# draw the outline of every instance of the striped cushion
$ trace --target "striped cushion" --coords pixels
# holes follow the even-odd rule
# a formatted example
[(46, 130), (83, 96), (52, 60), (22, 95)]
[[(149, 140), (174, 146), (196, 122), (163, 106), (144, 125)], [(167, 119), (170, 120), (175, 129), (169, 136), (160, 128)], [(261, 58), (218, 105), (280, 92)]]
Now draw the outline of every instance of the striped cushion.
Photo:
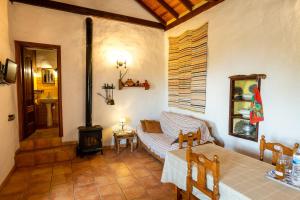
[(205, 122), (199, 119), (189, 116), (181, 114), (179, 114), (171, 112), (162, 112), (160, 119), (161, 126), (163, 133), (168, 135), (174, 138), (177, 138), (179, 134), (180, 129), (181, 130), (185, 133), (192, 132), (196, 132), (200, 127), (201, 135), (201, 143), (204, 143), (210, 141), (214, 141), (214, 138), (210, 136), (209, 130)]

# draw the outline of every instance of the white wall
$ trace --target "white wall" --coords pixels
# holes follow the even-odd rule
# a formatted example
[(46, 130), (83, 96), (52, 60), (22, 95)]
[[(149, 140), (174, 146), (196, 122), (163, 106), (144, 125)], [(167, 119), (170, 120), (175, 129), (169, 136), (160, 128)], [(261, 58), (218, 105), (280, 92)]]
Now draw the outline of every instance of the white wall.
[[(8, 114), (17, 114), (16, 91), (16, 86), (15, 84), (7, 86), (0, 85), (0, 147), (0, 185), (14, 165), (14, 153), (18, 146), (18, 130), (17, 119), (13, 120), (15, 121), (8, 122)], [(1, 43), (0, 52), (0, 60), (3, 64), (7, 58), (13, 59), (11, 49), (9, 43), (9, 37), (8, 10), (7, 5), (8, 1), (4, 0), (0, 0), (0, 45)]]
[[(300, 128), (299, 118), (300, 108), (300, 23), (299, 19), (300, 15), (300, 0), (253, 0), (249, 1), (233, 0), (227, 0), (214, 8), (197, 16), (186, 22), (172, 29), (167, 32), (165, 42), (166, 46), (165, 56), (168, 57), (168, 37), (178, 35), (182, 33), (186, 30), (197, 28), (207, 22), (209, 23), (208, 44), (209, 48), (208, 63), (207, 90), (207, 105), (205, 114), (188, 113), (210, 121), (214, 128), (214, 134), (225, 143), (226, 147), (230, 148), (250, 154), (257, 155), (258, 149), (258, 143), (253, 142), (233, 137), (228, 135), (229, 91), (229, 76), (239, 74), (266, 73), (267, 79), (262, 81), (262, 96), (264, 107), (265, 121), (260, 124), (260, 134), (266, 134), (267, 140), (279, 141), (291, 146), (294, 142), (300, 142), (299, 132)], [(188, 112), (170, 108), (172, 110), (187, 113)]]
[[(147, 118), (158, 118), (160, 113), (166, 105), (166, 85), (164, 80), (165, 76), (164, 43), (164, 33), (162, 30), (97, 18), (94, 18), (94, 49), (93, 62), (94, 69), (93, 108), (93, 123), (102, 125), (105, 129), (104, 134), (105, 145), (112, 144), (112, 138), (111, 127), (117, 123), (120, 117), (127, 117), (133, 127), (137, 125), (140, 119)], [(61, 45), (62, 61), (62, 87), (63, 109), (63, 125), (64, 135), (63, 140), (77, 140), (77, 126), (84, 125), (85, 119), (85, 16), (14, 3), (10, 8), (10, 23), (12, 27), (12, 40), (18, 40), (41, 43), (45, 43)], [(133, 58), (128, 62), (129, 74), (124, 78), (130, 78), (142, 80), (146, 79), (151, 83), (151, 88), (148, 92), (140, 88), (135, 88), (120, 90), (115, 90), (115, 106), (107, 106), (102, 98), (96, 95), (97, 92), (105, 93), (100, 87), (105, 83), (113, 83), (117, 85), (119, 75), (114, 63), (110, 62), (110, 55), (116, 50), (126, 51)]]

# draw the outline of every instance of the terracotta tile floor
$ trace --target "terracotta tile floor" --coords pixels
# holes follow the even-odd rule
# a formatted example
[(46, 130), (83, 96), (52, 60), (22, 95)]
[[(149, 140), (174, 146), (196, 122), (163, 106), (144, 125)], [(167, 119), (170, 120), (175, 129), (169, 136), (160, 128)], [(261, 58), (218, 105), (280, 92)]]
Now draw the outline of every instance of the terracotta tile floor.
[(29, 139), (42, 138), (46, 138), (59, 137), (59, 128), (48, 128), (46, 129), (37, 129), (32, 135), (27, 138)]
[(18, 168), (13, 174), (0, 192), (0, 200), (86, 200), (170, 200), (175, 199), (175, 189), (173, 185), (169, 184), (162, 184), (160, 180), (162, 169), (162, 164), (156, 160), (144, 150), (140, 149), (132, 153), (127, 149), (117, 155), (114, 150), (105, 150), (103, 155), (95, 155), (83, 158), (77, 158), (71, 162), (57, 163), (53, 165), (41, 166), (30, 168)]

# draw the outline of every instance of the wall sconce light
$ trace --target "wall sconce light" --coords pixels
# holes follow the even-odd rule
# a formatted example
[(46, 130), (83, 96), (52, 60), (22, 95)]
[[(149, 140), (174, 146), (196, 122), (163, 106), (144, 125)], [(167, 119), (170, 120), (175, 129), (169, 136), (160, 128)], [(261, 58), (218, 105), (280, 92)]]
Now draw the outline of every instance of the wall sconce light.
[[(123, 88), (124, 84), (122, 80), (127, 73), (128, 71), (127, 64), (125, 59), (118, 59), (116, 62), (116, 68), (120, 70), (119, 73), (120, 71), (119, 80), (119, 89)], [(126, 69), (125, 70), (124, 74), (123, 72), (122, 74), (122, 68)]]
[(113, 97), (113, 91), (115, 88), (116, 87), (112, 84), (110, 85), (108, 84), (104, 84), (104, 86), (102, 86), (102, 89), (106, 90), (105, 91), (105, 96), (100, 93), (96, 93), (100, 96), (104, 98), (106, 103), (108, 104), (106, 105), (115, 105), (115, 103)]
[(127, 65), (126, 67), (126, 60), (121, 61), (123, 60), (117, 60), (116, 63), (116, 68), (118, 69), (124, 67), (126, 70)]

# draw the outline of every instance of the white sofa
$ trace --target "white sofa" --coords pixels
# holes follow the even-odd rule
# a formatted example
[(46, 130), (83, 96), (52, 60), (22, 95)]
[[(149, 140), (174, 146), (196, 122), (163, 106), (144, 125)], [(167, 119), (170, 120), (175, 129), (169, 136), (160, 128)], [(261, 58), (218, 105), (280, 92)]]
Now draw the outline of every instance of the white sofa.
[(175, 150), (178, 149), (178, 143), (172, 144), (178, 137), (180, 129), (185, 133), (192, 132), (196, 132), (200, 127), (201, 133), (201, 144), (208, 142), (213, 142), (214, 138), (212, 137), (206, 124), (204, 121), (193, 117), (181, 114), (170, 112), (162, 112), (160, 119), (161, 128), (163, 132), (162, 134), (156, 133), (149, 133), (143, 132), (141, 125), (137, 126), (137, 132), (138, 138), (147, 148), (149, 150), (161, 159), (164, 159), (167, 151)]

